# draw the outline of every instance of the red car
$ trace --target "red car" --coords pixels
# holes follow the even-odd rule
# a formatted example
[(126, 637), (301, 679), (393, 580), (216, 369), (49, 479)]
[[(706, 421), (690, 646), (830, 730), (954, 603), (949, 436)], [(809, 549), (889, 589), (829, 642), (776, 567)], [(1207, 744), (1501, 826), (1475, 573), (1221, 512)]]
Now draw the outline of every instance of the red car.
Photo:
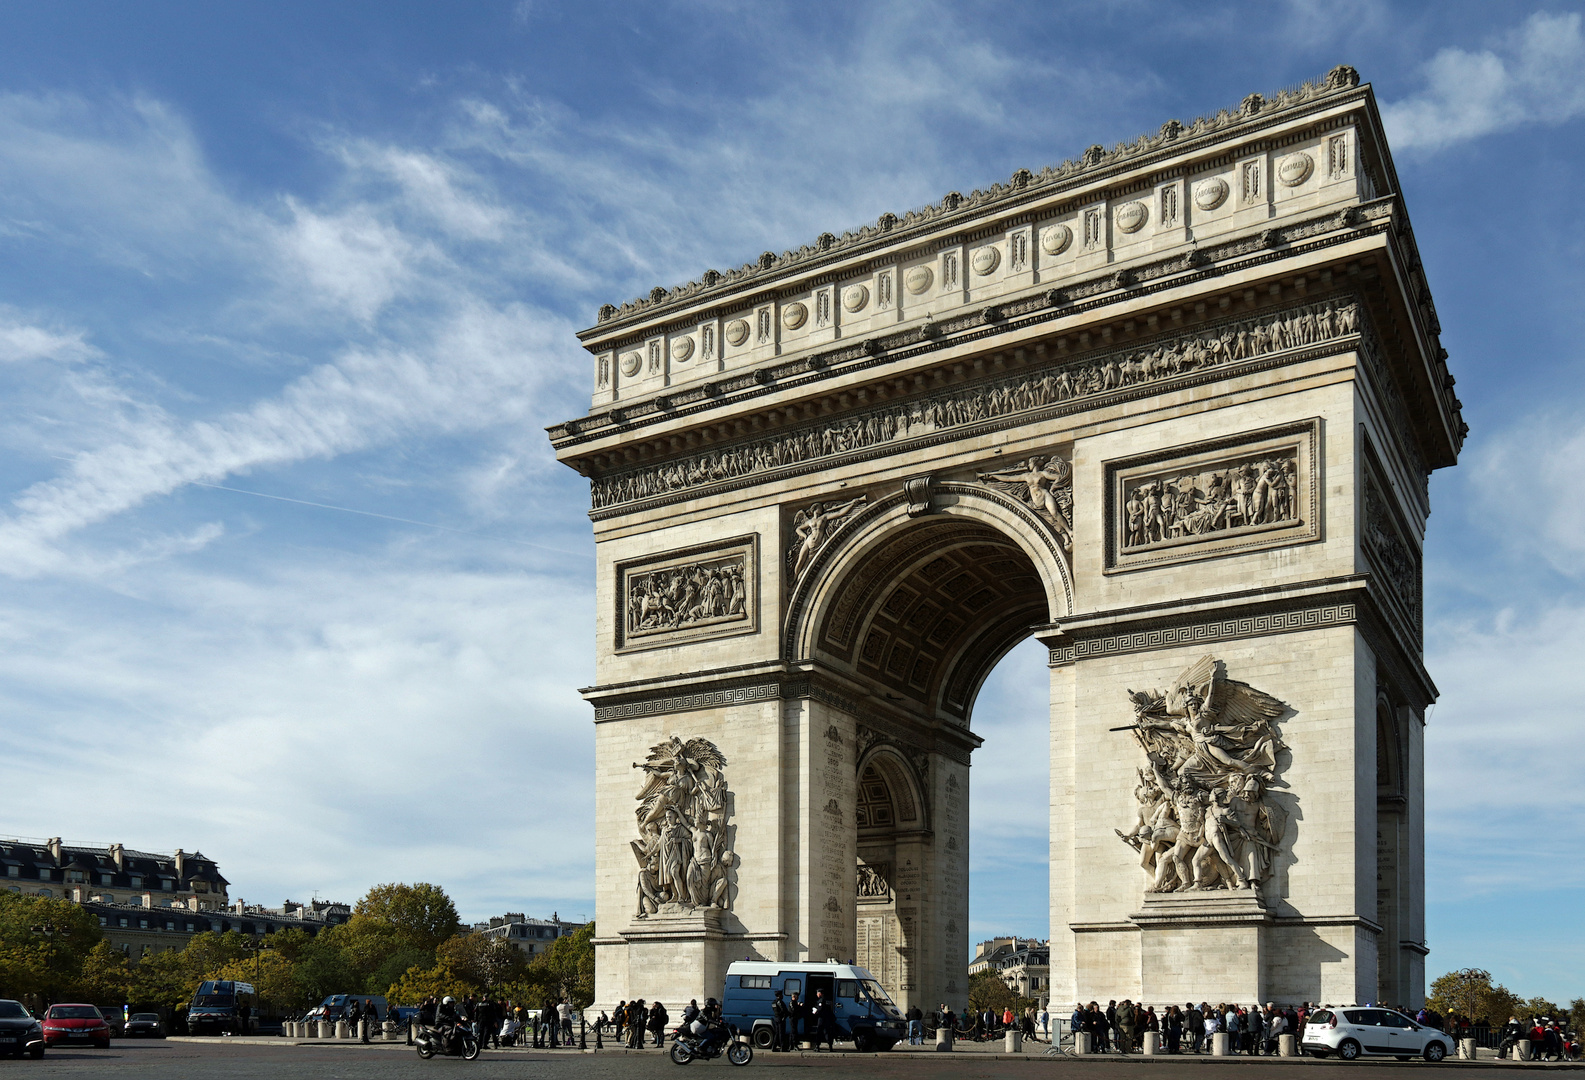
[(43, 1021), (43, 1035), (46, 1046), (53, 1048), (60, 1046), (91, 1043), (98, 1048), (106, 1049), (110, 1047), (111, 1032), (109, 1026), (98, 1008), (90, 1004), (55, 1004), (46, 1009)]

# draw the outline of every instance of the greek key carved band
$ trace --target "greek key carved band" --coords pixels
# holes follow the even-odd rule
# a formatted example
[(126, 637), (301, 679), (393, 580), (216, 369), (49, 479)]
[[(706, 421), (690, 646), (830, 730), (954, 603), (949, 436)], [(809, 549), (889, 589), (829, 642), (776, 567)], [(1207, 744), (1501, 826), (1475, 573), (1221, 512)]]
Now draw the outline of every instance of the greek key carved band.
[(1205, 644), (1239, 638), (1300, 631), (1353, 623), (1357, 618), (1356, 604), (1345, 603), (1326, 606), (1146, 630), (1080, 640), (1073, 645), (1056, 647), (1050, 650), (1050, 665), (1058, 666), (1096, 657), (1183, 646)]

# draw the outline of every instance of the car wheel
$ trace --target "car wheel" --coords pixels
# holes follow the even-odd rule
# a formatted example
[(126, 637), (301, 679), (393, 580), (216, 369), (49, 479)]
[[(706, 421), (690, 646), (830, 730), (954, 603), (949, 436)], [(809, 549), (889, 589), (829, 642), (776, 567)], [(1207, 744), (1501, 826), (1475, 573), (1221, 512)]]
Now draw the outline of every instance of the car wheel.
[(870, 1033), (866, 1031), (861, 1031), (854, 1034), (853, 1041), (855, 1051), (862, 1053), (869, 1053), (873, 1051), (874, 1047)]
[(761, 1050), (768, 1050), (774, 1041), (774, 1031), (771, 1027), (761, 1026), (754, 1029), (752, 1037), (754, 1046)]
[(1337, 1048), (1338, 1055), (1342, 1060), (1349, 1061), (1356, 1060), (1361, 1054), (1361, 1045), (1353, 1039), (1344, 1039)]
[(1424, 1057), (1428, 1062), (1435, 1063), (1442, 1061), (1446, 1057), (1447, 1048), (1445, 1044), (1438, 1040), (1434, 1040), (1427, 1044), (1424, 1050)]

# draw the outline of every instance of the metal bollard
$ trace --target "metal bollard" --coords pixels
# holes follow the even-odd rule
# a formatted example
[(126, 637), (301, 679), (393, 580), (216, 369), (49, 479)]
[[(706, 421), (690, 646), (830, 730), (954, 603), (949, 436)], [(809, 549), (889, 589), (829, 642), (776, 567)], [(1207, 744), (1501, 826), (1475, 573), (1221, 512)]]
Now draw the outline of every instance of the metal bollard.
[(580, 1009), (579, 1018), (579, 1046), (580, 1050), (588, 1050), (586, 1031), (586, 1014)]
[(1143, 1034), (1142, 1053), (1147, 1056), (1157, 1056), (1160, 1052), (1160, 1034), (1157, 1032), (1148, 1031)]

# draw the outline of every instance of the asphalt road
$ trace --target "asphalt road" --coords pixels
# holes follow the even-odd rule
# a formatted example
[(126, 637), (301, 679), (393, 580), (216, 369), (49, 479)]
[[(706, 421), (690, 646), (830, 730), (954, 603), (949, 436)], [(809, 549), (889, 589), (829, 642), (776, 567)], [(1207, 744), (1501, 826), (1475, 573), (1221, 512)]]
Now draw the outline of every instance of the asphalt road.
[(487, 1051), (474, 1063), (453, 1059), (421, 1060), (407, 1047), (190, 1044), (117, 1040), (108, 1051), (81, 1049), (50, 1051), (42, 1061), (0, 1062), (0, 1077), (41, 1075), (56, 1078), (124, 1078), (131, 1080), (236, 1080), (291, 1078), (368, 1080), (439, 1079), (464, 1076), (477, 1080), (541, 1076), (579, 1080), (642, 1080), (737, 1074), (746, 1079), (758, 1072), (787, 1073), (783, 1080), (888, 1080), (1043, 1080), (1081, 1076), (1089, 1080), (1141, 1080), (1185, 1076), (1200, 1080), (1263, 1080), (1295, 1069), (1311, 1080), (1409, 1080), (1406, 1069), (1428, 1079), (1462, 1072), (1492, 1077), (1497, 1070), (1551, 1068), (1560, 1066), (1450, 1063), (1435, 1067), (1420, 1063), (1188, 1058), (1074, 1059), (1030, 1055), (1026, 1060), (1001, 1060), (984, 1053), (922, 1053), (785, 1055), (759, 1054), (741, 1073), (722, 1059), (676, 1067), (659, 1052), (585, 1054)]

